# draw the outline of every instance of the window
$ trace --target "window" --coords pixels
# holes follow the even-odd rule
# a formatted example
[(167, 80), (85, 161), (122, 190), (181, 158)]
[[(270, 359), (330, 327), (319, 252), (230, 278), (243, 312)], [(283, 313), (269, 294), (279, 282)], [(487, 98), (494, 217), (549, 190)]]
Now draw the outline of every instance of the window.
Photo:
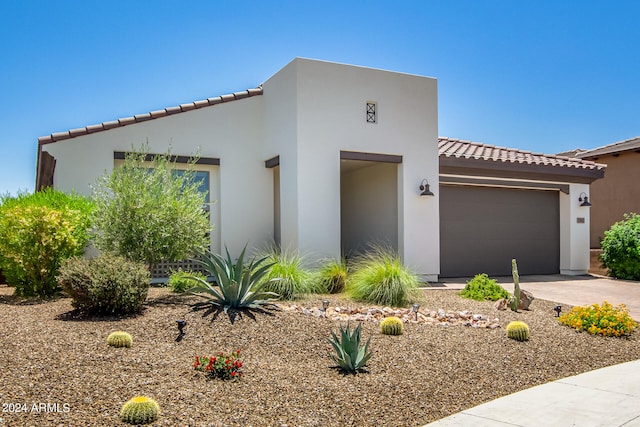
[(366, 105), (366, 121), (369, 123), (376, 123), (377, 121), (376, 112), (377, 114), (377, 104), (374, 102), (367, 102)]

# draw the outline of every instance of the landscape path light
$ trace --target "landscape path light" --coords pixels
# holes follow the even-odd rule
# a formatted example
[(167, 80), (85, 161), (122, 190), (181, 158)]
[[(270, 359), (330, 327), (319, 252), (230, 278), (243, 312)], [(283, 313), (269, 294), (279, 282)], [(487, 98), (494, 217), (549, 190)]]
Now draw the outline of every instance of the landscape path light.
[(559, 317), (562, 309), (562, 306), (560, 305), (556, 305), (553, 310), (555, 311), (556, 315), (555, 317)]
[(418, 312), (420, 305), (418, 303), (414, 303), (412, 307), (412, 310), (415, 314), (415, 319), (417, 322), (418, 318)]
[(326, 300), (326, 299), (322, 301), (322, 305), (324, 313), (325, 318), (326, 316), (326, 312), (328, 308), (329, 304), (329, 300)]
[(186, 320), (182, 320), (182, 319), (176, 321), (180, 336), (185, 334), (184, 330), (183, 330), (187, 323)]

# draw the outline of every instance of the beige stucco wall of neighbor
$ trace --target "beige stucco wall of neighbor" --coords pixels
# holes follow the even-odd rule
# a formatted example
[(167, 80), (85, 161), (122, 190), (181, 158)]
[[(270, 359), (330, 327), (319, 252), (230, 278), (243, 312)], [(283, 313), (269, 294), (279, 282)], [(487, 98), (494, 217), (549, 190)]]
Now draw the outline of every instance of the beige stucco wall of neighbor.
[(44, 145), (43, 149), (55, 157), (57, 161), (53, 186), (64, 191), (74, 190), (82, 194), (91, 194), (90, 186), (102, 175), (111, 171), (114, 165), (113, 151), (131, 151), (132, 147), (138, 148), (148, 141), (150, 153), (165, 153), (170, 146), (173, 155), (191, 155), (199, 153), (201, 157), (220, 158), (220, 166), (211, 166), (210, 199), (215, 203), (212, 207), (212, 222), (215, 226), (212, 236), (212, 250), (219, 252), (226, 243), (232, 252), (238, 253), (247, 242), (250, 247), (263, 247), (273, 239), (273, 183), (272, 172), (264, 167), (264, 159), (262, 150), (263, 108), (263, 97), (254, 97), (245, 99), (96, 133)]
[[(404, 161), (398, 167), (398, 249), (405, 263), (430, 280), (435, 280), (439, 271), (439, 217), (437, 197), (420, 197), (418, 187), (422, 179), (428, 179), (433, 189), (438, 187), (437, 116), (437, 84), (436, 79), (379, 70), (297, 58), (264, 83), (266, 154), (280, 155), (281, 181), (282, 244), (324, 256), (338, 258), (341, 254), (340, 239), (340, 151), (401, 155)], [(368, 101), (377, 103), (378, 123), (366, 123), (365, 107)]]
[(575, 275), (587, 274), (590, 263), (589, 243), (590, 221), (590, 208), (581, 206), (579, 200), (580, 194), (584, 193), (589, 196), (589, 184), (570, 184), (569, 194), (559, 192), (560, 224), (560, 274)]
[(397, 174), (398, 164), (392, 163), (365, 162), (365, 166), (358, 169), (341, 172), (341, 239), (344, 253), (351, 256), (371, 248), (371, 244), (398, 249), (398, 215)]
[(600, 248), (600, 242), (604, 236), (604, 232), (610, 228), (614, 223), (623, 219), (625, 213), (635, 212), (640, 214), (640, 153), (630, 152), (620, 154), (616, 156), (612, 155), (602, 156), (597, 159), (597, 163), (602, 163), (607, 165), (605, 177), (592, 183), (590, 200), (592, 204), (591, 211), (591, 233), (590, 244), (591, 248)]

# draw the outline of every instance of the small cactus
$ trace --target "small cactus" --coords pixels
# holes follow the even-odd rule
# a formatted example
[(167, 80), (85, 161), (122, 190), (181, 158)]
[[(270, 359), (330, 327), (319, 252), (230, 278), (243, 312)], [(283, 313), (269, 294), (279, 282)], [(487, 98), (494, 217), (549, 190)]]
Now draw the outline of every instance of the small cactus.
[(527, 341), (529, 338), (529, 329), (528, 325), (524, 322), (520, 321), (513, 321), (508, 324), (506, 329), (508, 338), (510, 338), (519, 341)]
[(380, 324), (380, 330), (383, 334), (388, 335), (401, 335), (403, 332), (403, 321), (397, 317), (391, 316), (383, 319)]
[(110, 334), (107, 339), (107, 345), (115, 347), (125, 347), (129, 348), (133, 345), (133, 341), (132, 337), (128, 332), (118, 331)]
[(120, 413), (120, 417), (123, 422), (135, 425), (148, 424), (156, 420), (159, 414), (160, 410), (159, 404), (149, 397), (141, 396), (136, 396), (123, 405)]

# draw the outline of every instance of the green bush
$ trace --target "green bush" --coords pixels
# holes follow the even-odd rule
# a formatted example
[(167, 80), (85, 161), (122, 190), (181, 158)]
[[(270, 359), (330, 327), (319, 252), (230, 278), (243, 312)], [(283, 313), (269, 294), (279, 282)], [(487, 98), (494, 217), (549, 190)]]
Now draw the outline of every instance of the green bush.
[(273, 292), (279, 295), (281, 300), (291, 300), (296, 294), (311, 293), (323, 293), (327, 291), (317, 282), (313, 282), (311, 273), (304, 268), (304, 259), (296, 252), (284, 250), (274, 249), (264, 256), (266, 256), (266, 262), (271, 266), (262, 281), (265, 285), (263, 291)]
[(498, 284), (496, 280), (490, 279), (488, 275), (483, 273), (475, 276), (472, 280), (468, 281), (464, 289), (458, 293), (463, 297), (480, 301), (488, 300), (495, 301), (499, 299), (503, 299), (509, 298), (509, 294), (503, 287)]
[(386, 248), (374, 247), (371, 251), (355, 259), (352, 267), (353, 273), (348, 277), (345, 290), (348, 295), (354, 299), (382, 305), (397, 306), (403, 306), (420, 298), (418, 287), (420, 282), (418, 276), (404, 266), (398, 254), (394, 251)]
[(92, 314), (127, 314), (140, 312), (147, 295), (150, 279), (149, 271), (144, 264), (130, 261), (123, 257), (106, 253), (92, 259), (72, 258), (64, 261), (60, 269), (58, 280), (64, 291), (73, 298), (72, 305), (77, 308)]
[(316, 285), (319, 290), (325, 290), (329, 293), (340, 293), (344, 290), (347, 277), (347, 269), (346, 262), (344, 261), (331, 260), (322, 266), (319, 272), (316, 273), (314, 279), (317, 284)]
[(179, 167), (171, 158), (170, 153), (154, 156), (151, 165), (145, 161), (147, 147), (143, 146), (141, 151), (127, 154), (123, 165), (114, 169), (112, 173), (101, 178), (94, 189), (94, 199), (96, 203), (94, 218), (94, 226), (97, 231), (95, 238), (96, 246), (102, 251), (113, 252), (135, 261), (141, 261), (150, 265), (162, 261), (180, 261), (201, 253), (210, 246), (209, 233), (211, 228), (207, 214), (203, 209), (206, 195), (199, 191), (199, 183), (196, 179), (191, 163), (186, 165), (187, 170), (183, 174), (174, 173)]
[(93, 206), (92, 202), (85, 198), (74, 194), (68, 195), (59, 191), (47, 189), (33, 194), (21, 194), (16, 197), (5, 196), (0, 199), (0, 267), (6, 277), (7, 285), (15, 287), (15, 295), (27, 297), (39, 296), (48, 297), (55, 295), (59, 289), (56, 279), (62, 260), (82, 254), (89, 238), (90, 216)]
[(601, 260), (604, 266), (612, 277), (629, 280), (640, 280), (640, 215), (634, 213), (624, 215), (624, 220), (617, 222), (607, 231), (605, 231), (605, 236), (601, 244), (602, 251)]
[(182, 293), (189, 289), (189, 288), (194, 287), (196, 284), (192, 277), (196, 277), (206, 282), (207, 278), (203, 273), (179, 270), (177, 271), (172, 271), (169, 277), (168, 284), (172, 291), (178, 293)]

